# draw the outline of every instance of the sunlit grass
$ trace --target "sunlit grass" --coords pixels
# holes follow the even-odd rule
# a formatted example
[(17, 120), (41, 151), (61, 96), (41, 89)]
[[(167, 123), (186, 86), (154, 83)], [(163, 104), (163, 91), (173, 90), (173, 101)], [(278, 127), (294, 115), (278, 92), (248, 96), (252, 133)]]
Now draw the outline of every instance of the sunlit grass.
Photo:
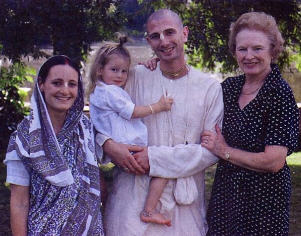
[(290, 209), (290, 233), (289, 235), (295, 236), (300, 235), (301, 229), (301, 224), (300, 226), (301, 218), (301, 206), (300, 202), (301, 190), (301, 152), (296, 152), (298, 153), (294, 153), (288, 157), (287, 158), (287, 162), (291, 170), (292, 187), (292, 191)]
[(301, 152), (297, 152), (292, 154), (288, 157), (286, 158), (288, 159), (286, 159), (289, 166), (293, 165), (296, 166), (301, 166)]
[(100, 167), (101, 170), (105, 172), (107, 171), (111, 171), (112, 169), (115, 165), (111, 162), (110, 162), (106, 164), (101, 164)]

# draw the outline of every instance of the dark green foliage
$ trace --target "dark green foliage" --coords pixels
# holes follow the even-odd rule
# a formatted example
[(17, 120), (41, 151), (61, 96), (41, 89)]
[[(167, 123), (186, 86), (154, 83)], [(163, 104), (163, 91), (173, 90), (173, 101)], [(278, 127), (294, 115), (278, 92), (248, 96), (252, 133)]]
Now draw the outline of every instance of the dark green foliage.
[(0, 134), (1, 132), (0, 141), (0, 150), (4, 150), (7, 146), (10, 135), (16, 128), (18, 123), (22, 120), (25, 114), (25, 109), (23, 105), (17, 88), (13, 86), (8, 86), (10, 87), (5, 87), (4, 89), (0, 88), (0, 107), (1, 111), (0, 116)]
[(36, 58), (45, 55), (40, 51), (40, 47), (48, 44), (53, 46), (53, 54), (63, 54), (67, 55), (79, 63), (85, 60), (90, 48), (91, 43), (95, 41), (99, 41), (110, 37), (114, 32), (118, 30), (125, 20), (119, 8), (120, 0), (83, 0), (79, 1), (71, 0), (25, 0), (21, 1), (17, 0), (0, 0), (0, 42), (3, 46), (3, 54), (14, 61), (18, 61), (22, 55), (32, 55)]
[(0, 42), (3, 46), (3, 50), (2, 53), (14, 61), (20, 61), (20, 56), (28, 54), (34, 51), (34, 46), (36, 45), (35, 38), (31, 36), (35, 34), (33, 26), (30, 20), (30, 16), (25, 4), (26, 1), (14, 1), (0, 0), (0, 37)]
[(135, 34), (136, 37), (138, 35), (143, 36), (144, 32), (144, 27), (143, 27), (152, 8), (150, 9), (146, 9), (143, 4), (139, 4), (136, 0), (126, 0), (128, 1), (124, 1), (121, 5), (121, 9), (122, 8), (126, 18), (127, 18), (127, 22), (124, 26), (130, 33), (131, 35)]
[(16, 63), (8, 67), (0, 67), (0, 78), (1, 76), (0, 85), (0, 135), (0, 150), (5, 150), (7, 146), (10, 135), (17, 127), (17, 125), (23, 118), (25, 114), (29, 111), (27, 107), (25, 109), (23, 101), (18, 91), (18, 88), (28, 76), (28, 69), (26, 69), (25, 65), (21, 63)]

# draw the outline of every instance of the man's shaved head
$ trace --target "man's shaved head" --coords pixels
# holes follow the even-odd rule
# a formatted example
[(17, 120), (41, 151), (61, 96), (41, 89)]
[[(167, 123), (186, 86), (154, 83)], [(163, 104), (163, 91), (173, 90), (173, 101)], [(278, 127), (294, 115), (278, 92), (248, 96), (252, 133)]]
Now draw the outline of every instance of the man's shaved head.
[(153, 21), (157, 21), (165, 18), (166, 17), (172, 17), (177, 24), (178, 24), (180, 28), (183, 28), (183, 24), (181, 19), (178, 14), (171, 10), (167, 9), (160, 9), (151, 14), (148, 19), (146, 25), (146, 29), (148, 32), (148, 24)]

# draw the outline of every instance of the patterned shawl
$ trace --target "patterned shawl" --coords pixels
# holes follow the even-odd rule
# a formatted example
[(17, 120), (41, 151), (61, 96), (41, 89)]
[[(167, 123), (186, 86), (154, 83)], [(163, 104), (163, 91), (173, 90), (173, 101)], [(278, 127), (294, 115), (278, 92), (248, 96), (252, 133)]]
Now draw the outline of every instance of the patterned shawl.
[(84, 100), (82, 81), (80, 79), (77, 98), (67, 114), (63, 128), (56, 136), (42, 95), (37, 82), (36, 82), (31, 100), (31, 110), (30, 115), (19, 124), (17, 129), (12, 136), (8, 147), (7, 158), (11, 155), (16, 156), (20, 158), (30, 174), (31, 178), (30, 195), (30, 206), (28, 220), (28, 235), (35, 235), (40, 234), (47, 235), (103, 235), (102, 219), (100, 208), (100, 194), (99, 171), (95, 155), (93, 127), (87, 117), (83, 114)]

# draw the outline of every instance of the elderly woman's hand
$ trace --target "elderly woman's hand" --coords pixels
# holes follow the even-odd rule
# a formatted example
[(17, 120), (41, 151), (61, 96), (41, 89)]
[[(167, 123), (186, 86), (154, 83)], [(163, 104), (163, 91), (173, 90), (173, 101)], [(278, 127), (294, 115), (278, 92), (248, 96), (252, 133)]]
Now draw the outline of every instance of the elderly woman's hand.
[(215, 133), (211, 131), (204, 131), (201, 135), (201, 145), (206, 148), (213, 153), (218, 156), (224, 158), (225, 152), (228, 146), (224, 138), (218, 125), (215, 126), (216, 132), (217, 133)]
[(140, 62), (137, 64), (142, 65), (143, 65), (148, 69), (152, 71), (156, 69), (158, 61), (160, 61), (160, 59), (156, 57), (151, 59), (150, 59), (145, 62)]

